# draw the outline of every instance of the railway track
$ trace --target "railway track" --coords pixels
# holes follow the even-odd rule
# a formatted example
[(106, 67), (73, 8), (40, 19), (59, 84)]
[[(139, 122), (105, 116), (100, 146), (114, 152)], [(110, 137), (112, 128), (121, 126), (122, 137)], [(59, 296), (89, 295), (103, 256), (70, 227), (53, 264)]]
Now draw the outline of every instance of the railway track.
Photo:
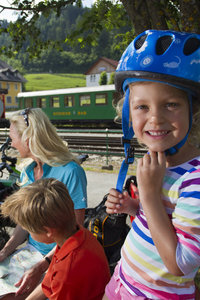
[[(59, 136), (68, 143), (69, 149), (73, 152), (92, 153), (102, 155), (124, 156), (124, 149), (121, 143), (121, 138), (119, 134), (110, 136), (108, 135), (103, 136), (99, 134), (88, 134), (86, 133), (82, 134), (76, 133), (72, 134), (68, 134), (63, 132), (58, 132)], [(148, 151), (138, 144), (137, 140), (134, 137), (131, 142), (131, 145), (134, 147), (136, 156), (141, 156)], [(4, 143), (9, 134), (9, 130), (4, 130), (0, 129), (0, 146)]]
[[(109, 153), (115, 154), (121, 156), (125, 155), (124, 154), (124, 149), (121, 143), (121, 137), (115, 137), (89, 136), (61, 136), (64, 140), (68, 142), (68, 145), (71, 150), (76, 150), (81, 149), (85, 152), (95, 150), (93, 151), (98, 152), (101, 154), (101, 152), (105, 153)], [(136, 139), (132, 139), (131, 144), (134, 147), (136, 155), (140, 156), (147, 152), (141, 145), (139, 145)]]

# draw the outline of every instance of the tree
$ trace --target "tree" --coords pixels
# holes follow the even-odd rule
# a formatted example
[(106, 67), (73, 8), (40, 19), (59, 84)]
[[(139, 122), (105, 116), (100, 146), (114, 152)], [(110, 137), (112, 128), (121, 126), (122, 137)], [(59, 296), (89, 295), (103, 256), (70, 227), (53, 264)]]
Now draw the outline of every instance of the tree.
[(145, 1), (138, 0), (134, 1), (130, 0), (121, 0), (133, 24), (136, 33), (143, 32), (144, 28), (159, 29), (167, 29), (171, 28), (175, 30), (196, 32), (200, 32), (200, 4), (199, 0), (194, 0), (190, 1), (186, 0), (171, 0), (173, 1), (163, 0), (159, 1), (155, 0), (143, 0)]
[(114, 84), (115, 74), (113, 71), (110, 75), (110, 78), (108, 84)]
[(12, 56), (18, 52), (22, 48), (24, 44), (28, 41), (27, 46), (27, 50), (32, 57), (39, 56), (42, 50), (50, 47), (56, 48), (60, 48), (61, 41), (53, 41), (50, 39), (41, 39), (41, 32), (37, 25), (39, 18), (43, 17), (47, 18), (52, 12), (55, 12), (57, 17), (60, 15), (62, 9), (67, 6), (74, 4), (81, 7), (81, 0), (46, 0), (37, 2), (30, 0), (12, 0), (11, 6), (7, 7), (4, 5), (0, 4), (0, 13), (6, 9), (13, 10), (18, 13), (18, 19), (14, 22), (10, 22), (8, 26), (2, 26), (2, 23), (0, 23), (0, 34), (4, 33), (8, 33), (12, 40), (12, 42), (7, 46), (0, 46), (0, 53), (4, 54), (8, 56)]
[[(112, 28), (117, 28), (129, 22), (132, 24), (132, 30), (121, 36), (121, 43), (118, 43), (118, 47), (125, 48), (131, 40), (132, 41), (135, 36), (147, 29), (160, 29), (165, 30), (169, 29), (181, 31), (186, 31), (200, 33), (200, 0), (159, 0), (161, 1), (153, 0), (124, 0), (118, 1), (114, 4), (112, 0), (97, 0), (90, 11), (86, 13), (77, 25), (76, 30), (69, 35), (69, 41), (78, 41), (83, 44), (91, 42), (93, 45), (96, 41), (96, 38), (101, 31), (105, 28), (109, 30)], [(85, 39), (81, 38), (86, 29), (88, 33)]]
[[(39, 18), (44, 17), (46, 18), (54, 11), (57, 17), (65, 7), (75, 5), (80, 7), (82, 4), (82, 0), (45, 0), (37, 2), (30, 0), (12, 0), (11, 7), (7, 7), (18, 12), (19, 16), (16, 22), (10, 22), (7, 27), (4, 23), (0, 23), (0, 33), (8, 33), (12, 41), (8, 46), (4, 45), (0, 47), (0, 53), (11, 56), (20, 50), (22, 46), (26, 43), (27, 49), (31, 56), (38, 56), (42, 50), (49, 47), (53, 47), (58, 49), (62, 49), (63, 42), (73, 45), (79, 43), (82, 48), (87, 44), (93, 46), (97, 44), (98, 38), (103, 30), (109, 30), (130, 24), (133, 28), (122, 35), (113, 37), (119, 40), (116, 47), (124, 49), (134, 36), (149, 28), (154, 29), (171, 29), (183, 31), (190, 31), (200, 33), (200, 1), (198, 0), (140, 0), (97, 0), (91, 9), (87, 9), (82, 17), (77, 24), (76, 28), (69, 33), (67, 33), (65, 38), (60, 40), (53, 40), (49, 38), (41, 38), (40, 29), (37, 27)], [(7, 8), (0, 4), (0, 12)]]
[(99, 81), (99, 85), (107, 85), (107, 75), (106, 71), (102, 71), (104, 72), (101, 72)]
[[(115, 46), (118, 42), (118, 40), (113, 38), (118, 34), (122, 34), (132, 28), (127, 26), (111, 30), (112, 31), (103, 30), (98, 38), (96, 46), (92, 47), (87, 45), (81, 48), (79, 44), (73, 47), (66, 43), (62, 45), (62, 51), (59, 51), (55, 48), (50, 47), (41, 51), (40, 57), (36, 57), (32, 59), (29, 59), (29, 53), (27, 52), (28, 40), (22, 47), (16, 57), (18, 59), (22, 62), (25, 72), (32, 73), (50, 72), (48, 71), (63, 73), (85, 73), (98, 58), (104, 56), (118, 61), (122, 51), (117, 50)], [(62, 10), (59, 17), (53, 12), (46, 18), (42, 16), (38, 19), (37, 25), (41, 32), (41, 38), (44, 39), (46, 38), (54, 40), (61, 40), (76, 26), (77, 22), (85, 12), (86, 8), (74, 6), (69, 6)], [(0, 45), (7, 45), (10, 41), (6, 38), (6, 34), (2, 34), (0, 37)], [(8, 62), (8, 58), (4, 56), (4, 61)]]

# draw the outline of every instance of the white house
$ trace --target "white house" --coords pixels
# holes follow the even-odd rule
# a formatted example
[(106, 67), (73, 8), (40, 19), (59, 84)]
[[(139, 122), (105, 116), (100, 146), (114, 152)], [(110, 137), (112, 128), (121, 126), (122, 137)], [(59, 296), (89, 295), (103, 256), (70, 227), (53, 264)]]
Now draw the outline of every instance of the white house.
[(110, 76), (113, 71), (114, 73), (116, 69), (119, 62), (105, 57), (101, 57), (85, 72), (86, 78), (86, 86), (99, 86), (99, 81), (101, 72), (106, 71), (107, 75), (107, 79), (109, 83)]

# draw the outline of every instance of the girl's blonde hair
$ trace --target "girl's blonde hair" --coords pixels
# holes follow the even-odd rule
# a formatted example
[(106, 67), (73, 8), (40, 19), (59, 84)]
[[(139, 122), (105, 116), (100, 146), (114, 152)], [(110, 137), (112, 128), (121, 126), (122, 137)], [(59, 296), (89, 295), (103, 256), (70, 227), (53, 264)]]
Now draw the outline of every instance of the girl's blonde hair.
[(21, 138), (22, 142), (29, 141), (29, 147), (31, 152), (34, 156), (36, 158), (42, 162), (47, 164), (51, 166), (56, 166), (63, 165), (71, 161), (79, 162), (76, 158), (69, 150), (67, 146), (63, 141), (58, 135), (55, 128), (50, 121), (46, 114), (39, 108), (31, 108), (27, 110), (28, 123), (28, 127), (22, 114), (23, 110), (18, 111), (12, 114), (10, 118), (10, 122), (16, 127), (18, 133)]
[(15, 223), (19, 225), (29, 232), (38, 234), (45, 232), (44, 226), (57, 229), (61, 233), (71, 233), (76, 225), (76, 220), (74, 210), (74, 205), (66, 187), (62, 182), (52, 178), (47, 178), (45, 179), (41, 179), (25, 187), (23, 187), (13, 194), (7, 197), (5, 201), (1, 206), (1, 213), (5, 216), (9, 217)]

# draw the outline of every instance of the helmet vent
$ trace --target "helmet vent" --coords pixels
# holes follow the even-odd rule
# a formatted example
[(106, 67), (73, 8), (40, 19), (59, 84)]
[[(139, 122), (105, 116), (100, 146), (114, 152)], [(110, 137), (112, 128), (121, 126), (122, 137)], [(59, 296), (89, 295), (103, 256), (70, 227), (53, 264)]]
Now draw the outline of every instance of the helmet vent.
[(147, 35), (148, 34), (146, 34), (142, 36), (136, 40), (135, 45), (136, 50), (140, 49), (143, 45), (146, 39)]
[(191, 38), (187, 40), (184, 46), (183, 52), (185, 55), (189, 55), (196, 51), (200, 46), (200, 40), (196, 38)]
[(173, 37), (168, 35), (164, 35), (166, 36), (161, 37), (157, 40), (156, 47), (156, 51), (157, 55), (161, 55), (165, 53), (165, 52), (169, 47), (171, 44), (173, 40)]

